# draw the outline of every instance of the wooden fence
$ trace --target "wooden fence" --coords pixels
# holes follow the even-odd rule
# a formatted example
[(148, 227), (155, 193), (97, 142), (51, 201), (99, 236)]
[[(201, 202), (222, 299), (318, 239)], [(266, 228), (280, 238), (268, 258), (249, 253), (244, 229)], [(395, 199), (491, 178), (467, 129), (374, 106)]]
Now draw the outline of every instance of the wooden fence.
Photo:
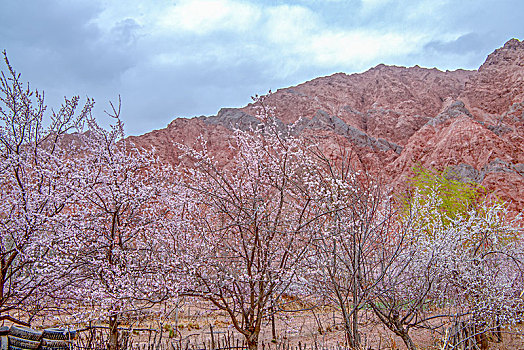
[[(237, 350), (248, 350), (247, 345), (243, 337), (238, 336), (231, 332), (213, 332), (212, 328), (207, 332), (203, 332), (200, 334), (194, 334), (183, 337), (170, 338), (158, 330), (145, 328), (137, 329), (119, 328), (120, 334), (120, 338), (119, 342), (120, 350)], [(77, 338), (75, 342), (74, 349), (83, 350), (107, 350), (107, 341), (109, 338), (109, 327), (105, 326), (89, 326), (77, 331)], [(264, 350), (338, 350), (349, 349), (343, 344), (333, 345), (328, 347), (320, 345), (317, 341), (310, 344), (304, 344), (300, 342), (293, 344), (286, 341), (276, 342), (267, 341), (259, 343), (259, 349)]]

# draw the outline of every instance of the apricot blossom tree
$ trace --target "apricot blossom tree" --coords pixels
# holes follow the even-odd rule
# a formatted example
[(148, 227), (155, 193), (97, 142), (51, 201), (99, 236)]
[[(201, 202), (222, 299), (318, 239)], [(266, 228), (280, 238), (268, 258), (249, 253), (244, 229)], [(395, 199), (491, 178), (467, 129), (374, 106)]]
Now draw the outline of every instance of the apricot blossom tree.
[(311, 162), (303, 145), (272, 119), (271, 115), (263, 114), (259, 128), (250, 132), (236, 131), (231, 144), (231, 162), (225, 166), (219, 166), (208, 151), (205, 143), (198, 149), (181, 146), (194, 166), (183, 169), (185, 185), (193, 200), (187, 203), (185, 215), (188, 223), (179, 247), (184, 257), (183, 268), (192, 283), (186, 290), (185, 294), (205, 299), (228, 314), (234, 327), (244, 336), (250, 349), (256, 349), (263, 319), (269, 310), (271, 297), (277, 298), (288, 289), (297, 278), (297, 271), (307, 253), (320, 212), (313, 202), (308, 180), (304, 175)]
[(59, 111), (51, 111), (47, 121), (44, 95), (26, 85), (10, 64), (4, 51), (4, 60), (6, 71), (2, 70), (0, 81), (0, 313), (7, 313), (13, 310), (26, 311), (29, 318), (44, 307), (55, 291), (60, 290), (63, 276), (69, 272), (68, 261), (60, 258), (54, 250), (57, 225), (74, 194), (69, 185), (74, 173), (74, 168), (67, 158), (67, 151), (61, 146), (68, 133), (77, 130), (86, 119), (93, 105), (92, 101), (88, 99), (82, 110), (77, 113), (79, 98), (66, 99)]
[(176, 289), (179, 285), (178, 281), (173, 282), (163, 260), (168, 252), (159, 247), (157, 238), (162, 236), (168, 224), (170, 209), (165, 195), (169, 177), (168, 166), (160, 163), (153, 152), (137, 147), (124, 137), (123, 125), (119, 117), (120, 109), (113, 107), (111, 115), (115, 122), (109, 129), (102, 128), (92, 116), (86, 119), (87, 129), (76, 135), (70, 145), (71, 161), (76, 165), (74, 179), (70, 184), (73, 195), (67, 208), (67, 216), (60, 222), (59, 230), (65, 232), (64, 237), (56, 246), (56, 254), (70, 263), (66, 286), (62, 289), (60, 298), (55, 299), (56, 305), (68, 311), (69, 316), (80, 320), (109, 317), (111, 332), (108, 348), (117, 349), (119, 344), (117, 327), (123, 314), (139, 310), (149, 310), (152, 306), (176, 296)]
[(329, 159), (320, 149), (314, 148), (316, 169), (314, 173), (318, 205), (322, 207), (325, 214), (322, 221), (322, 225), (316, 233), (312, 246), (312, 252), (308, 257), (303, 274), (306, 288), (332, 305), (339, 311), (343, 322), (347, 345), (358, 349), (361, 343), (361, 336), (359, 330), (360, 312), (365, 306), (372, 291), (382, 276), (378, 271), (378, 265), (390, 265), (392, 256), (381, 255), (378, 246), (389, 246), (393, 235), (396, 234), (395, 216), (396, 212), (386, 188), (366, 172), (354, 170), (347, 149), (334, 159)]
[[(5, 71), (0, 78), (0, 310), (2, 315), (14, 310), (28, 312), (29, 319), (38, 312), (47, 308), (75, 318), (113, 316), (114, 325), (118, 324), (117, 315), (126, 311), (147, 308), (176, 295), (176, 290), (181, 283), (176, 274), (167, 270), (163, 261), (175, 253), (160, 246), (168, 227), (173, 227), (175, 221), (169, 221), (170, 213), (176, 206), (165, 194), (175, 188), (169, 167), (160, 163), (153, 152), (138, 148), (124, 138), (119, 106), (112, 109), (113, 125), (108, 129), (101, 127), (90, 113), (95, 102), (88, 99), (82, 110), (77, 113), (79, 98), (66, 99), (64, 105), (57, 112), (51, 111), (47, 121), (44, 96), (23, 83), (8, 61), (4, 52)], [(118, 339), (113, 337), (111, 347), (116, 348)]]
[[(443, 202), (438, 182), (420, 192), (416, 190), (410, 200), (409, 213), (404, 219), (406, 233), (391, 264), (381, 268), (382, 277), (370, 295), (368, 302), (377, 316), (389, 329), (402, 338), (408, 349), (416, 349), (409, 333), (411, 329), (422, 327), (434, 327), (439, 324), (444, 325), (451, 321), (463, 321), (479, 335), (503, 324), (515, 324), (521, 321), (523, 279), (522, 230), (519, 225), (518, 218), (510, 219), (506, 208), (503, 204), (486, 202), (472, 208), (463, 203), (468, 209), (452, 212), (441, 210)], [(381, 245), (378, 250), (385, 250)]]

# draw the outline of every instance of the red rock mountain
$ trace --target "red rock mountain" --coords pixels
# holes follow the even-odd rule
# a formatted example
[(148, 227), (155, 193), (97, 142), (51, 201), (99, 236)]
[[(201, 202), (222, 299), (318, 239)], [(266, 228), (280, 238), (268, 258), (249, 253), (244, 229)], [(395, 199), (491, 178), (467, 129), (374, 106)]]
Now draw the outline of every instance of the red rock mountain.
[[(415, 66), (410, 68), (380, 65), (360, 74), (348, 75), (341, 73), (315, 79), (293, 87), (281, 89), (267, 97), (265, 104), (273, 108), (277, 118), (284, 124), (296, 123), (296, 130), (305, 135), (315, 136), (326, 152), (335, 156), (342, 145), (354, 152), (356, 163), (394, 185), (399, 186), (410, 176), (412, 167), (417, 164), (434, 169), (451, 169), (458, 179), (479, 182), (518, 211), (524, 209), (524, 42), (513, 39), (491, 54), (477, 71), (456, 70), (443, 72), (437, 69), (428, 69)], [(215, 117), (177, 118), (166, 127), (132, 139), (137, 145), (148, 147), (154, 146), (167, 162), (177, 163), (179, 153), (173, 143), (194, 144), (200, 135), (208, 141), (208, 145), (220, 160), (227, 161), (229, 140), (234, 128), (244, 129), (257, 122), (255, 106), (249, 105), (243, 108), (222, 108)]]

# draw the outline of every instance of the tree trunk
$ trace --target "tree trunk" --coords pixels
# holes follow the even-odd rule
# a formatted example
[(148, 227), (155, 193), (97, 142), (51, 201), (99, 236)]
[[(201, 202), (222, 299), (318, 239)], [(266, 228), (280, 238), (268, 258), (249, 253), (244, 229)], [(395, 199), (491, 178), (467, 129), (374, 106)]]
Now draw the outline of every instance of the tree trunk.
[(274, 303), (273, 294), (271, 297), (271, 310), (270, 308), (271, 316), (271, 321), (272, 339), (274, 341), (276, 341), (277, 337), (276, 331), (275, 318)]
[(353, 307), (355, 308), (353, 312), (352, 326), (353, 338), (353, 344), (351, 344), (355, 349), (359, 349), (360, 345), (360, 336), (358, 330), (358, 308), (356, 304), (354, 303), (358, 302), (354, 299), (354, 302)]
[(110, 333), (108, 345), (108, 350), (119, 350), (120, 346), (119, 341), (119, 334), (118, 327), (119, 323), (117, 314), (116, 314), (109, 316), (109, 331)]
[(402, 339), (406, 346), (408, 350), (416, 350), (416, 347), (411, 338), (408, 334), (407, 331), (403, 331), (398, 333), (399, 335)]
[(500, 323), (499, 322), (497, 318), (497, 323), (496, 328), (493, 332), (493, 333), (496, 338), (496, 342), (499, 343), (503, 342), (503, 336)]
[(347, 344), (349, 347), (353, 347), (353, 341), (352, 332), (351, 328), (349, 324), (349, 321), (346, 320), (344, 323), (345, 323), (345, 328), (346, 340)]
[(2, 307), (5, 301), (4, 298), (4, 288), (5, 278), (7, 270), (5, 264), (5, 259), (3, 256), (0, 260), (0, 308)]
[(360, 337), (358, 331), (358, 311), (360, 291), (359, 288), (361, 269), (361, 264), (360, 247), (354, 235), (353, 240), (353, 244), (354, 258), (353, 269), (354, 273), (353, 280), (353, 292), (352, 290), (353, 306), (352, 328), (353, 334), (353, 342), (352, 346), (356, 349), (360, 349)]
[(254, 331), (248, 336), (246, 336), (246, 338), (248, 350), (257, 350), (258, 346), (259, 331)]
[(483, 332), (479, 334), (477, 334), (475, 335), (475, 339), (478, 346), (479, 346), (480, 350), (487, 350), (489, 346), (488, 341), (488, 339), (485, 333)]

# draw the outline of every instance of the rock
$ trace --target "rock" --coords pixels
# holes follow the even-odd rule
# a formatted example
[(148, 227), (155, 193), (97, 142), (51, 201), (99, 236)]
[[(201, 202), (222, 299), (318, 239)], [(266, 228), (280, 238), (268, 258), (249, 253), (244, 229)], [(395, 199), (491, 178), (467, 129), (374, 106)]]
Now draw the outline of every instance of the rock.
[(524, 177), (524, 164), (518, 163), (513, 165), (513, 168), (517, 174), (518, 173), (520, 176)]
[(454, 102), (442, 112), (435, 117), (430, 119), (427, 123), (428, 125), (435, 126), (443, 123), (449, 119), (454, 118), (461, 116), (467, 116), (471, 118), (473, 117), (462, 101), (459, 100)]
[(472, 182), (479, 183), (484, 179), (484, 174), (479, 171), (472, 166), (464, 163), (457, 164), (459, 165), (452, 166), (448, 168), (446, 174), (446, 178), (453, 180), (464, 182)]
[(260, 125), (261, 121), (255, 117), (235, 108), (223, 108), (218, 112), (217, 116), (202, 118), (202, 121), (207, 124), (214, 125), (220, 125), (228, 129), (232, 130), (239, 129), (243, 130), (256, 129), (258, 125)]
[(498, 124), (500, 125), (488, 125), (487, 128), (494, 133), (499, 136), (510, 132), (514, 130), (513, 129), (507, 125), (503, 124)]

